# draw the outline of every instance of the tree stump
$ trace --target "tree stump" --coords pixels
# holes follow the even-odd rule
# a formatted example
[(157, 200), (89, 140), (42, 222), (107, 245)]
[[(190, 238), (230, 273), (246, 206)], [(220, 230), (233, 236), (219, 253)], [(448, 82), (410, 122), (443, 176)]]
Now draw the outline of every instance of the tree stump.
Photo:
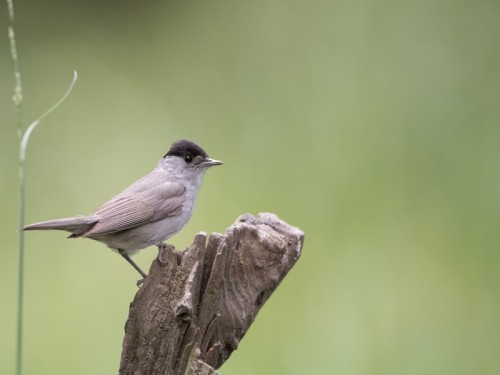
[(305, 233), (281, 220), (275, 214), (265, 213), (255, 217), (248, 214), (240, 216), (224, 235), (214, 233), (207, 239), (204, 233), (197, 234), (189, 248), (182, 252), (177, 252), (173, 246), (168, 246), (152, 264), (149, 273), (130, 306), (129, 316), (125, 326), (125, 333), (119, 375), (192, 374), (217, 374), (216, 370), (227, 360), (249, 328), (260, 309), (300, 256)]

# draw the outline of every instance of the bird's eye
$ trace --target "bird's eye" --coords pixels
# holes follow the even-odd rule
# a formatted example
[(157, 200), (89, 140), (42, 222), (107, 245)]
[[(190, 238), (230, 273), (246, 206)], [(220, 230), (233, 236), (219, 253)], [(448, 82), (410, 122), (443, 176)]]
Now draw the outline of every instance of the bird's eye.
[(190, 163), (193, 159), (194, 158), (190, 155), (186, 155), (184, 158), (184, 159), (186, 163)]

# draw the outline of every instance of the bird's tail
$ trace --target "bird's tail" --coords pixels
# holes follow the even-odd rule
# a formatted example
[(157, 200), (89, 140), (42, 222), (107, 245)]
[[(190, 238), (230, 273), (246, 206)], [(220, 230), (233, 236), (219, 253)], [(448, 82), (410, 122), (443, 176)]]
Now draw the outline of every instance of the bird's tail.
[(24, 227), (23, 230), (61, 230), (73, 233), (73, 235), (78, 236), (84, 233), (93, 227), (98, 221), (98, 217), (94, 216), (79, 216), (81, 217), (66, 218), (47, 221), (31, 224)]

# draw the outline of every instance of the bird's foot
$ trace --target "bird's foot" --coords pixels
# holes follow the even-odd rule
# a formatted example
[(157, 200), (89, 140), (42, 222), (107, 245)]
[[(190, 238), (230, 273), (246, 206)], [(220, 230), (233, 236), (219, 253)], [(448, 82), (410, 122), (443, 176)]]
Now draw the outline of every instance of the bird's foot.
[(143, 279), (137, 280), (136, 284), (139, 289), (143, 284), (145, 280), (144, 277)]
[[(119, 254), (130, 264), (138, 271), (143, 278), (143, 279), (139, 281), (143, 281), (147, 276), (136, 263), (132, 261), (132, 259), (128, 256), (126, 252), (120, 249), (118, 249)], [(141, 283), (142, 285), (142, 282)]]
[(168, 263), (164, 261), (163, 257), (163, 253), (166, 247), (166, 244), (162, 243), (156, 246), (158, 246), (158, 256), (157, 258), (160, 263), (164, 265)]

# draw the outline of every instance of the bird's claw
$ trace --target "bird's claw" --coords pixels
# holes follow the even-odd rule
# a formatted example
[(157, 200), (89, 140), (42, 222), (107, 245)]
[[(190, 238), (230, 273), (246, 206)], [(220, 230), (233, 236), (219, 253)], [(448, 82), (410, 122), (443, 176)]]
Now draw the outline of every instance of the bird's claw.
[(163, 252), (166, 247), (167, 246), (163, 243), (159, 245), (158, 246), (158, 254), (157, 258), (159, 262), (163, 265), (167, 264), (168, 263), (163, 260)]

